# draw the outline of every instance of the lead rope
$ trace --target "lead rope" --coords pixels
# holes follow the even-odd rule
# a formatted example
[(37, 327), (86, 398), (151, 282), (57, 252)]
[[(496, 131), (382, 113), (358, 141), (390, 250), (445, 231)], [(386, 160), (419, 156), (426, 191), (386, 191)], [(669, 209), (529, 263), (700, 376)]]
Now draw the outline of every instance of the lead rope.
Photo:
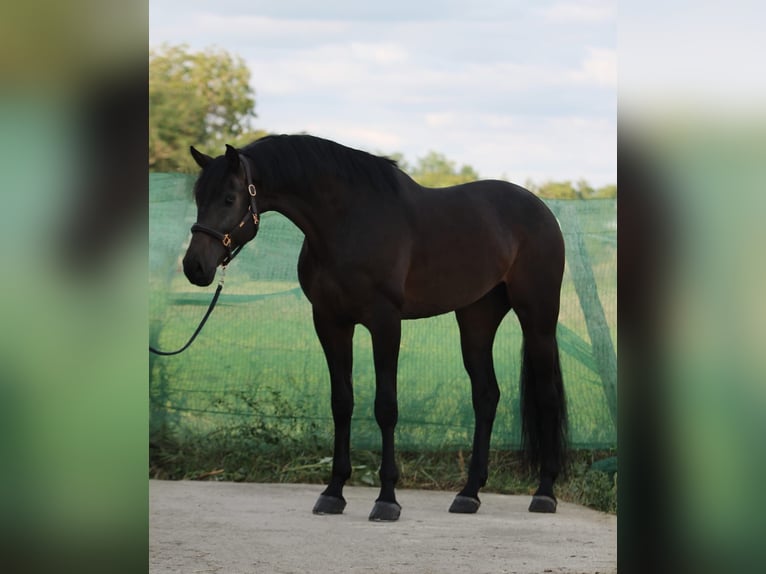
[(179, 349), (171, 352), (158, 350), (150, 345), (148, 350), (152, 353), (163, 356), (170, 356), (178, 354), (184, 351), (190, 346), (202, 329), (216, 304), (224, 284), (226, 266), (223, 265), (220, 279), (212, 300), (206, 312), (199, 325), (187, 343)]

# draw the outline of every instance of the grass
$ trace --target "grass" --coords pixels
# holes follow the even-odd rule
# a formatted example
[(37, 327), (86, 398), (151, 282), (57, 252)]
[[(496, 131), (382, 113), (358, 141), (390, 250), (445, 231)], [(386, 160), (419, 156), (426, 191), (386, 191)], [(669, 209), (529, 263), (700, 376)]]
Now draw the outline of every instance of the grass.
[[(229, 441), (217, 433), (204, 440), (180, 442), (168, 437), (153, 441), (150, 450), (150, 477), (160, 479), (208, 480), (246, 482), (325, 484), (330, 475), (332, 460), (330, 446), (314, 445), (264, 444), (255, 449), (246, 448), (251, 437), (232, 437)], [(444, 452), (397, 452), (397, 464), (401, 474), (397, 488), (459, 491), (466, 479), (470, 453), (460, 450)], [(605, 512), (617, 513), (617, 477), (590, 468), (593, 461), (613, 456), (613, 451), (574, 451), (571, 455), (572, 463), (566, 476), (557, 481), (556, 492), (560, 500), (577, 503)], [(518, 452), (492, 451), (490, 455), (490, 476), (483, 492), (531, 495), (537, 486), (536, 478), (523, 469)], [(347, 484), (359, 486), (378, 486), (379, 453), (367, 450), (352, 450), (352, 475)]]
[[(327, 365), (311, 322), (311, 309), (306, 299), (290, 293), (242, 304), (229, 302), (225, 295), (196, 343), (180, 358), (151, 358), (151, 392), (165, 408), (180, 413), (197, 412), (195, 423), (218, 428), (221, 410), (237, 411), (233, 407), (210, 409), (209, 401), (217, 394), (252, 392), (258, 400), (275, 389), (307, 419), (330, 421)], [(447, 315), (403, 323), (398, 379), (400, 425), (398, 439), (399, 447), (441, 449), (445, 441), (457, 446), (470, 444), (473, 422), (470, 385), (462, 363), (458, 328), (453, 316)], [(559, 337), (573, 444), (582, 445), (614, 444), (615, 432), (599, 375), (593, 369), (589, 343), (570, 330)], [(521, 335), (515, 316), (509, 316), (500, 328), (494, 347), (495, 367), (502, 395), (493, 436), (498, 447), (519, 443), (519, 395), (518, 378)], [(355, 439), (366, 438), (355, 444), (373, 449), (377, 443), (377, 429), (373, 412), (375, 385), (374, 365), (369, 333), (361, 327), (355, 331), (354, 348)], [(198, 322), (209, 300), (204, 299), (201, 305), (171, 304), (161, 322), (157, 321), (155, 346), (171, 349), (182, 345)]]
[[(247, 408), (251, 416), (231, 417), (229, 422), (205, 431), (193, 433), (188, 430), (188, 426), (167, 424), (155, 425), (150, 440), (150, 477), (160, 479), (214, 480), (248, 482), (324, 484), (330, 476), (332, 446), (324, 428), (302, 417), (294, 405), (274, 391), (268, 400), (255, 401), (248, 393), (240, 392), (231, 397), (227, 397), (220, 406), (230, 408), (235, 400), (238, 409)], [(615, 456), (615, 451), (576, 450), (571, 452), (568, 472), (557, 481), (557, 495), (562, 500), (585, 505), (601, 511), (616, 513), (617, 475), (593, 469), (594, 462)], [(457, 492), (465, 483), (471, 453), (458, 449), (445, 450), (416, 452), (401, 450), (397, 452), (397, 465), (400, 470), (399, 488), (450, 490)], [(526, 470), (517, 452), (494, 450), (490, 453), (489, 476), (484, 492), (532, 495), (537, 485), (536, 477)], [(348, 485), (378, 486), (379, 452), (372, 450), (352, 448), (352, 475)]]

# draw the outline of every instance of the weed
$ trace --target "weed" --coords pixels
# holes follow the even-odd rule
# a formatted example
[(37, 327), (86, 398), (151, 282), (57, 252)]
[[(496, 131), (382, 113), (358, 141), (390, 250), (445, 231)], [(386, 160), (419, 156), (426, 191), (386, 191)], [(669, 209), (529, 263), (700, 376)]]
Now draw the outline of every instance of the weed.
[[(297, 408), (277, 391), (266, 390), (257, 399), (242, 391), (212, 397), (208, 406), (212, 410), (239, 413), (211, 430), (195, 433), (183, 433), (165, 424), (152, 434), (150, 445), (150, 474), (151, 478), (258, 482), (323, 484), (329, 479), (332, 463), (332, 439), (312, 421), (302, 416)], [(617, 474), (593, 469), (599, 462), (615, 455), (612, 451), (583, 451), (570, 452), (570, 469), (557, 481), (556, 490), (560, 500), (578, 503), (606, 512), (617, 513)], [(458, 451), (423, 452), (398, 451), (396, 463), (400, 470), (399, 488), (432, 489), (458, 491), (464, 486), (471, 454)], [(537, 487), (537, 478), (526, 471), (518, 452), (490, 451), (488, 482), (483, 492), (531, 495)], [(378, 486), (379, 453), (375, 451), (352, 449), (351, 455), (353, 472), (348, 485)]]

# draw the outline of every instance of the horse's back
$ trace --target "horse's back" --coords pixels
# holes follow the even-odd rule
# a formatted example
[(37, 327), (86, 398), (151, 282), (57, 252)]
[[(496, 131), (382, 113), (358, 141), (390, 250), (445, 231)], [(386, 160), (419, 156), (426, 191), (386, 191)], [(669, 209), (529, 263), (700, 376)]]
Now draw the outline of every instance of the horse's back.
[(452, 234), (464, 241), (484, 242), (486, 248), (503, 245), (512, 249), (517, 242), (528, 241), (550, 243), (553, 248), (558, 243), (563, 244), (560, 228), (554, 215), (545, 203), (530, 191), (518, 185), (503, 180), (480, 180), (455, 186), (442, 188), (421, 188), (415, 203), (418, 214), (416, 220), (421, 227), (416, 231), (423, 233)]
[(442, 189), (420, 188), (414, 191), (410, 203), (413, 239), (408, 272), (405, 284), (405, 314), (411, 318), (451, 311), (473, 303), (499, 284), (509, 280), (520, 254), (534, 244), (538, 250), (549, 251), (554, 266), (559, 257), (560, 233), (554, 216), (541, 200), (520, 186), (497, 180), (484, 180)]

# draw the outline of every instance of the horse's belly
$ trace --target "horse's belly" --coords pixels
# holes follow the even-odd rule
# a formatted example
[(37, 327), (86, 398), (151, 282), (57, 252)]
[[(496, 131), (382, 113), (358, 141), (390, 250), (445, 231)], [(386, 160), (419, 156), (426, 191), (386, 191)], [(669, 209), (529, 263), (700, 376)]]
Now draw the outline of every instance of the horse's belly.
[(435, 302), (419, 301), (412, 301), (410, 302), (406, 302), (402, 309), (402, 319), (416, 319), (430, 317), (450, 312), (460, 307), (453, 307), (452, 305), (444, 304), (441, 305)]
[(435, 274), (420, 281), (409, 281), (405, 289), (402, 316), (406, 319), (412, 319), (433, 316), (453, 311), (466, 306), (478, 300), (500, 283), (503, 279), (502, 272), (485, 270), (480, 273), (457, 273)]

